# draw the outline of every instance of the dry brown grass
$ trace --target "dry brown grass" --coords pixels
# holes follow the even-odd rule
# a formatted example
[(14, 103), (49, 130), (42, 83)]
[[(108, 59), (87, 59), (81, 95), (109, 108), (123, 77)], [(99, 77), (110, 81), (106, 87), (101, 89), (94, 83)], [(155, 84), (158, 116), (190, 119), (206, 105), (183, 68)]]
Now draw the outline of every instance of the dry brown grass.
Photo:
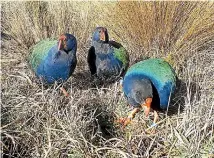
[[(98, 157), (181, 157), (207, 157), (214, 153), (214, 71), (214, 2), (208, 2), (8, 2), (2, 4), (1, 17), (2, 30), (1, 65), (2, 69), (1, 82), (1, 136), (2, 154), (14, 157)], [(150, 119), (144, 117), (143, 113), (138, 114), (131, 125), (124, 132), (113, 122), (117, 117), (125, 116), (130, 109), (126, 106), (126, 102), (116, 83), (97, 88), (90, 77), (86, 63), (86, 57), (89, 46), (92, 31), (97, 25), (107, 26), (111, 38), (118, 40), (129, 51), (131, 62), (149, 57), (164, 57), (172, 64), (181, 80), (180, 86), (172, 99), (171, 108), (164, 114), (160, 114), (161, 118), (155, 134), (149, 133), (150, 129), (146, 126), (151, 124)], [(37, 79), (30, 70), (26, 60), (30, 47), (43, 38), (56, 38), (64, 31), (68, 31), (76, 36), (78, 41), (78, 65), (73, 76), (64, 85), (72, 95), (68, 98), (63, 97), (59, 90), (59, 86), (55, 85), (47, 87), (37, 83)]]

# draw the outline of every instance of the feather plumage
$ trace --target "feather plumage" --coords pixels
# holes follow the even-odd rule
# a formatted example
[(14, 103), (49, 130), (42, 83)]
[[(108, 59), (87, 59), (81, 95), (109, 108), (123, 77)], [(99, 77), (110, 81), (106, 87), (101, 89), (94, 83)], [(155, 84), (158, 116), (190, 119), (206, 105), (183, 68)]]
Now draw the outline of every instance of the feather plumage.
[(102, 27), (98, 27), (93, 34), (92, 41), (92, 45), (90, 49), (89, 48), (88, 59), (89, 68), (90, 70), (92, 75), (96, 75), (101, 79), (113, 80), (117, 78), (123, 74), (126, 70), (128, 66), (129, 62), (129, 57), (128, 53), (122, 45), (114, 41), (110, 41), (108, 40), (108, 36), (107, 29)]
[[(160, 100), (160, 105), (156, 105), (158, 106), (162, 109), (166, 109), (171, 95), (174, 91), (176, 86), (176, 76), (175, 72), (171, 66), (165, 61), (162, 59), (149, 59), (137, 63), (131, 66), (128, 70), (124, 78), (123, 83), (123, 90), (126, 96), (130, 96), (137, 102), (136, 106), (139, 106), (144, 103), (137, 100), (143, 100), (141, 99), (137, 99), (131, 96), (136, 96), (139, 92), (143, 94), (137, 98), (141, 97), (145, 100), (147, 98), (152, 97), (154, 96), (149, 96), (148, 91), (152, 91), (152, 95), (154, 95), (154, 90), (156, 90), (159, 98)], [(147, 87), (143, 84), (151, 85), (152, 86)], [(133, 88), (138, 87), (138, 90)], [(140, 83), (143, 82), (145, 83)]]
[(41, 41), (32, 48), (32, 51), (29, 57), (29, 62), (32, 68), (36, 75), (37, 76), (42, 78), (44, 82), (51, 84), (52, 83), (56, 81), (60, 82), (68, 79), (74, 71), (77, 62), (76, 57), (76, 52), (77, 46), (76, 39), (73, 35), (67, 34), (65, 34), (60, 37), (59, 42), (55, 40), (46, 39)]

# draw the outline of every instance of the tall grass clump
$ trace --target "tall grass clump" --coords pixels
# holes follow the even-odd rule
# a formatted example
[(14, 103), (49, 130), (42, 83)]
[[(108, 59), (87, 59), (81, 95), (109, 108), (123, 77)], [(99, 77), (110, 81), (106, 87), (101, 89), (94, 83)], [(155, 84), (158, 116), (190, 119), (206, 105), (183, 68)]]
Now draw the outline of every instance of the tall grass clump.
[[(77, 38), (78, 42), (79, 50), (85, 51), (86, 44), (90, 38), (92, 30), (94, 29), (94, 19), (96, 19), (96, 14), (94, 13), (97, 7), (99, 7), (99, 2), (87, 2), (89, 3), (81, 2), (59, 2), (31, 1), (29, 2), (5, 2), (2, 6), (2, 17), (3, 31), (9, 35), (21, 45), (25, 48), (28, 49), (33, 45), (42, 39), (47, 38), (58, 38), (62, 33), (67, 32), (74, 34)], [(82, 55), (80, 53), (80, 61)]]
[[(67, 2), (29, 1), (27, 2), (4, 2), (1, 6), (1, 65), (2, 69), (1, 82), (1, 155), (12, 157), (70, 157), (155, 157), (211, 157), (214, 153), (214, 61), (214, 2), (91, 2), (75, 1)], [(137, 115), (132, 124), (123, 130), (114, 121), (119, 117), (124, 117), (130, 110), (117, 82), (103, 86), (96, 86), (90, 75), (86, 61), (87, 52), (90, 46), (92, 32), (96, 26), (107, 26), (110, 35), (110, 39), (114, 39), (121, 43), (130, 54), (131, 64), (139, 60), (158, 57), (165, 58), (175, 69), (180, 81), (176, 90), (176, 94), (171, 99), (170, 108), (164, 113), (160, 114), (160, 119), (155, 130), (148, 127), (153, 116), (145, 118), (142, 111)], [(57, 38), (64, 32), (72, 33), (77, 37), (78, 47), (77, 53), (78, 59), (78, 65), (72, 77), (63, 85), (71, 95), (66, 98), (59, 91), (60, 85), (46, 86), (38, 83), (26, 60), (32, 46), (40, 40), (46, 38)]]
[[(199, 49), (210, 43), (214, 37), (214, 24), (213, 20), (214, 16), (214, 11), (213, 13), (214, 6), (212, 2), (120, 2), (110, 11), (109, 16), (105, 16), (106, 22), (105, 24), (109, 27), (118, 28), (113, 30), (116, 38), (124, 42), (128, 48), (133, 54), (137, 55), (141, 55), (141, 54), (149, 56), (160, 57), (166, 56), (170, 54), (174, 56), (184, 59), (184, 55), (186, 57), (193, 54), (184, 52), (188, 52)], [(113, 7), (109, 7), (109, 11)], [(142, 53), (135, 53), (140, 52)]]

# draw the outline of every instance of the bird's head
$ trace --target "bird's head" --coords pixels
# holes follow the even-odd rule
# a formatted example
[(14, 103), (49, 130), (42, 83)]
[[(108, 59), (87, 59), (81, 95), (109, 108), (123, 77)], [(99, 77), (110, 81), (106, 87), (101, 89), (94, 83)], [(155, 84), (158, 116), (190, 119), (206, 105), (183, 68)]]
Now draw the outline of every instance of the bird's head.
[(104, 27), (97, 27), (94, 31), (92, 38), (93, 41), (102, 42), (108, 42), (109, 40), (107, 29)]
[[(131, 81), (133, 82), (133, 85), (131, 90), (133, 95), (133, 96), (132, 100), (133, 99), (139, 104), (137, 104), (132, 107), (139, 108), (143, 108), (146, 115), (147, 117), (150, 111), (151, 107), (151, 106), (153, 95), (153, 90), (151, 81), (149, 79), (143, 78), (145, 79), (140, 79), (139, 81), (139, 79)], [(130, 103), (131, 105), (133, 104), (131, 103)]]
[(76, 51), (77, 47), (77, 43), (76, 39), (73, 35), (66, 33), (64, 34), (63, 34), (59, 37), (58, 46), (58, 50), (62, 50), (66, 52), (67, 53), (72, 50)]

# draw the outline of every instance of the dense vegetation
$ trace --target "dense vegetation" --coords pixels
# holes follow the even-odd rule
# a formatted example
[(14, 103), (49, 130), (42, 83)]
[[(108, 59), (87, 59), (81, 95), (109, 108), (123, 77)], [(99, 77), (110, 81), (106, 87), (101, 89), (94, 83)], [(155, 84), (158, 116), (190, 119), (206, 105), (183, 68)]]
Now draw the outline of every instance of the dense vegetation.
[[(172, 157), (176, 156), (199, 157), (203, 156), (207, 157), (214, 153), (214, 40), (214, 2), (209, 2), (3, 2), (1, 6), (1, 86), (1, 143), (3, 148), (2, 153), (16, 157), (125, 157), (160, 157), (167, 156)], [(130, 126), (123, 130), (114, 122), (117, 117), (126, 116), (129, 109), (117, 82), (112, 84), (96, 87), (90, 77), (86, 59), (91, 40), (91, 34), (96, 26), (106, 26), (111, 38), (119, 42), (128, 50), (132, 64), (139, 60), (158, 57), (165, 58), (175, 69), (181, 82), (171, 103), (171, 108), (165, 113), (161, 115), (161, 119), (155, 133), (147, 127), (152, 120), (144, 117), (143, 112), (138, 115)], [(31, 47), (42, 38), (56, 38), (65, 31), (74, 34), (78, 41), (78, 64), (74, 74), (64, 85), (72, 95), (67, 99), (59, 92), (59, 86), (55, 85), (47, 87), (38, 83), (28, 64), (27, 59)]]

